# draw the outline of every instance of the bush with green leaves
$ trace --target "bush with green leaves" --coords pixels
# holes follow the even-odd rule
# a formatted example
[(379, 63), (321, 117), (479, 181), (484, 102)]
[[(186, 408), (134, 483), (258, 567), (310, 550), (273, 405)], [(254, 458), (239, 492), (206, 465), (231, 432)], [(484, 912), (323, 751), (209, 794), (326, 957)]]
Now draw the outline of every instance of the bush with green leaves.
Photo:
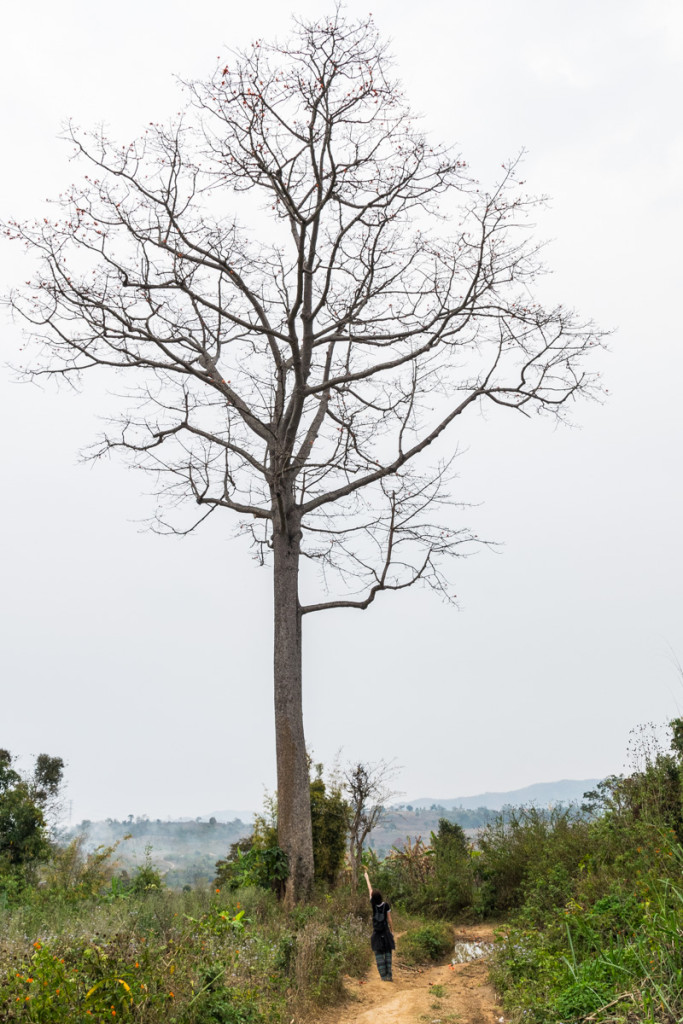
[(401, 937), (398, 945), (397, 954), (401, 961), (409, 965), (422, 964), (441, 961), (452, 952), (454, 944), (453, 928), (444, 922), (434, 921), (411, 928)]
[[(288, 876), (288, 864), (286, 854), (278, 845), (277, 832), (277, 800), (267, 796), (264, 814), (256, 816), (252, 835), (233, 843), (226, 858), (216, 862), (215, 886), (235, 889), (240, 886), (257, 886), (273, 890), (280, 895), (284, 892), (284, 884)], [(349, 819), (349, 806), (342, 796), (341, 784), (333, 777), (326, 782), (323, 777), (323, 764), (317, 764), (315, 777), (309, 783), (313, 839), (315, 881), (329, 888), (335, 884), (344, 863)]]
[[(628, 777), (612, 776), (588, 796), (583, 823), (562, 832), (555, 865), (548, 871), (546, 856), (534, 858), (504, 891), (516, 893), (512, 925), (497, 943), (492, 974), (509, 1014), (533, 1024), (573, 1024), (589, 1017), (591, 1021), (675, 1022), (683, 1019), (683, 847), (680, 842), (682, 797), (681, 774), (683, 723), (679, 719), (673, 725), (672, 754), (661, 750), (639, 732), (637, 739), (638, 764)], [(510, 863), (520, 865), (519, 850), (529, 848), (516, 832), (507, 851), (502, 833), (483, 855), (491, 865), (507, 869), (493, 876), (495, 881), (511, 878)], [(584, 833), (582, 855), (575, 861), (582, 848), (573, 843), (581, 829)]]
[(64, 763), (61, 758), (43, 754), (37, 757), (32, 774), (24, 778), (14, 767), (14, 758), (8, 750), (0, 749), (0, 890), (14, 893), (19, 880), (33, 877), (35, 866), (48, 858), (51, 850), (49, 823), (50, 811), (56, 800), (62, 780)]
[(238, 845), (233, 855), (223, 861), (217, 861), (215, 883), (218, 888), (224, 887), (232, 891), (242, 887), (255, 886), (272, 890), (281, 895), (285, 881), (288, 875), (288, 864), (286, 854), (278, 845), (262, 846), (255, 843), (244, 853)]
[(475, 900), (476, 880), (476, 857), (461, 826), (442, 817), (438, 824), (438, 831), (431, 834), (431, 848), (433, 852), (433, 872), (425, 887), (425, 900), (419, 909), (441, 917), (454, 918), (473, 906)]
[(178, 1019), (179, 1024), (266, 1024), (267, 1019), (260, 1007), (256, 991), (216, 983), (209, 972), (209, 980), (201, 990), (196, 1000), (190, 1003)]
[(478, 847), (481, 855), (477, 864), (479, 890), (476, 897), (479, 911), (484, 916), (500, 917), (523, 905), (530, 891), (545, 898), (550, 907), (563, 905), (572, 890), (564, 881), (575, 876), (588, 847), (589, 822), (585, 814), (574, 807), (532, 808), (512, 808), (484, 828), (478, 837)]
[(316, 768), (316, 777), (310, 781), (310, 796), (315, 880), (330, 887), (334, 885), (344, 864), (349, 823), (350, 807), (342, 794), (341, 785), (333, 779), (325, 782), (322, 776), (323, 765), (319, 764)]
[(145, 848), (145, 858), (143, 863), (137, 867), (130, 884), (130, 891), (134, 893), (152, 892), (161, 890), (164, 886), (164, 882), (160, 872), (153, 864), (151, 855), (152, 847), (148, 844)]

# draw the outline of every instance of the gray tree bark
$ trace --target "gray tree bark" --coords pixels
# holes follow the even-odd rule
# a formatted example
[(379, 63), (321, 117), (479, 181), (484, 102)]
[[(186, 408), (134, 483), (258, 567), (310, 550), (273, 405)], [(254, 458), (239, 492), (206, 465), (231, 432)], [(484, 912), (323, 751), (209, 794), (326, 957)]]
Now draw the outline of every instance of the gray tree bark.
[(298, 594), (298, 585), (301, 533), (295, 512), (291, 512), (279, 529), (274, 530), (273, 539), (274, 571), (274, 696), (278, 790), (278, 843), (288, 856), (289, 876), (286, 883), (285, 902), (290, 906), (310, 896), (314, 872), (307, 755), (303, 728), (301, 611)]

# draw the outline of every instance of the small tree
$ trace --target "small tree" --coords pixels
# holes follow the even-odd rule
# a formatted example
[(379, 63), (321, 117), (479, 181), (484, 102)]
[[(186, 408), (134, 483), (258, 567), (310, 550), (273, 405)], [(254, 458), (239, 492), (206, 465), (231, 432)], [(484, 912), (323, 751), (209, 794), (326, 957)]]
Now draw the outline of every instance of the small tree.
[(382, 761), (375, 764), (359, 762), (352, 765), (344, 774), (345, 787), (349, 796), (350, 813), (349, 820), (349, 854), (352, 888), (356, 889), (362, 865), (362, 855), (365, 842), (372, 831), (380, 822), (385, 804), (392, 794), (389, 788), (389, 782), (398, 769), (395, 765)]
[(434, 853), (434, 872), (425, 893), (425, 910), (428, 905), (432, 913), (451, 918), (472, 904), (474, 896), (474, 874), (469, 845), (463, 827), (442, 817), (436, 833), (431, 832), (431, 847)]
[[(72, 379), (95, 368), (117, 371), (130, 391), (119, 429), (108, 432), (96, 454), (119, 450), (153, 473), (172, 508), (198, 505), (198, 518), (171, 518), (160, 505), (156, 527), (186, 534), (218, 509), (236, 515), (259, 560), (272, 562), (274, 587), (274, 690), (280, 844), (289, 858), (288, 900), (307, 896), (313, 880), (312, 838), (301, 695), (303, 616), (334, 608), (366, 609), (379, 593), (424, 584), (451, 599), (444, 561), (469, 549), (474, 535), (447, 515), (455, 442), (440, 443), (462, 416), (492, 406), (529, 416), (533, 411), (559, 418), (572, 401), (597, 386), (583, 367), (584, 355), (600, 342), (600, 332), (562, 306), (543, 308), (532, 291), (542, 265), (526, 224), (540, 201), (525, 194), (517, 160), (505, 165), (493, 188), (481, 188), (459, 155), (426, 139), (413, 118), (371, 20), (352, 23), (338, 10), (314, 23), (300, 22), (286, 46), (260, 41), (220, 63), (208, 81), (189, 83), (190, 108), (171, 125), (149, 124), (141, 138), (123, 146), (70, 125), (67, 134), (91, 172), (60, 197), (54, 217), (4, 227), (42, 261), (36, 278), (12, 305), (29, 323), (39, 346), (27, 376)], [(298, 581), (302, 556), (318, 564), (329, 592), (302, 602)], [(451, 216), (450, 236), (441, 236), (446, 212)], [(244, 228), (232, 210), (253, 223)]]
[(323, 764), (317, 764), (315, 777), (310, 781), (310, 796), (315, 879), (328, 885), (334, 885), (343, 866), (346, 847), (346, 841), (350, 815), (349, 805), (344, 799), (341, 788), (334, 778), (325, 781), (322, 774)]
[(0, 869), (21, 869), (30, 872), (36, 863), (47, 858), (50, 850), (50, 835), (47, 818), (51, 803), (56, 799), (62, 779), (64, 763), (62, 759), (43, 754), (38, 755), (32, 775), (24, 779), (13, 766), (13, 757), (8, 750), (0, 749)]

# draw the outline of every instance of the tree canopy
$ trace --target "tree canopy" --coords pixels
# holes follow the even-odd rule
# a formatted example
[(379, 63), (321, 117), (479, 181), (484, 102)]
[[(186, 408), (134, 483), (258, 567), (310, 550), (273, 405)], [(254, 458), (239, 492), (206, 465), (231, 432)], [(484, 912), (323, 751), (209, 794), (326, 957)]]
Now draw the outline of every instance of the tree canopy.
[(28, 867), (48, 856), (50, 835), (48, 820), (51, 801), (56, 798), (62, 781), (64, 763), (61, 758), (43, 754), (38, 755), (32, 776), (24, 777), (14, 768), (14, 758), (8, 750), (0, 749), (0, 872)]

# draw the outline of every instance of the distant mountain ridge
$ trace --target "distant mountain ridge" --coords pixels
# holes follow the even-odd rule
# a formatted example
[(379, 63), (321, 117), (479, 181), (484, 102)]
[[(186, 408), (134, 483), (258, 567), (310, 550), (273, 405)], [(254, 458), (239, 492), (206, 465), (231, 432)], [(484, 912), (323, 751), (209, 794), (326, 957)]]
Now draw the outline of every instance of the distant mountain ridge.
[(595, 788), (601, 779), (587, 779), (585, 780), (562, 780), (544, 783), (537, 783), (515, 790), (503, 792), (490, 792), (474, 795), (446, 799), (440, 798), (419, 798), (401, 806), (428, 808), (436, 805), (450, 810), (456, 808), (473, 809), (484, 807), (493, 810), (500, 810), (506, 805), (516, 806), (533, 804), (539, 806), (546, 806), (550, 804), (581, 802), (584, 793)]
[(253, 810), (241, 809), (224, 809), (210, 812), (201, 816), (199, 820), (208, 821), (213, 817), (219, 822), (230, 822), (237, 820), (250, 824), (257, 812)]

